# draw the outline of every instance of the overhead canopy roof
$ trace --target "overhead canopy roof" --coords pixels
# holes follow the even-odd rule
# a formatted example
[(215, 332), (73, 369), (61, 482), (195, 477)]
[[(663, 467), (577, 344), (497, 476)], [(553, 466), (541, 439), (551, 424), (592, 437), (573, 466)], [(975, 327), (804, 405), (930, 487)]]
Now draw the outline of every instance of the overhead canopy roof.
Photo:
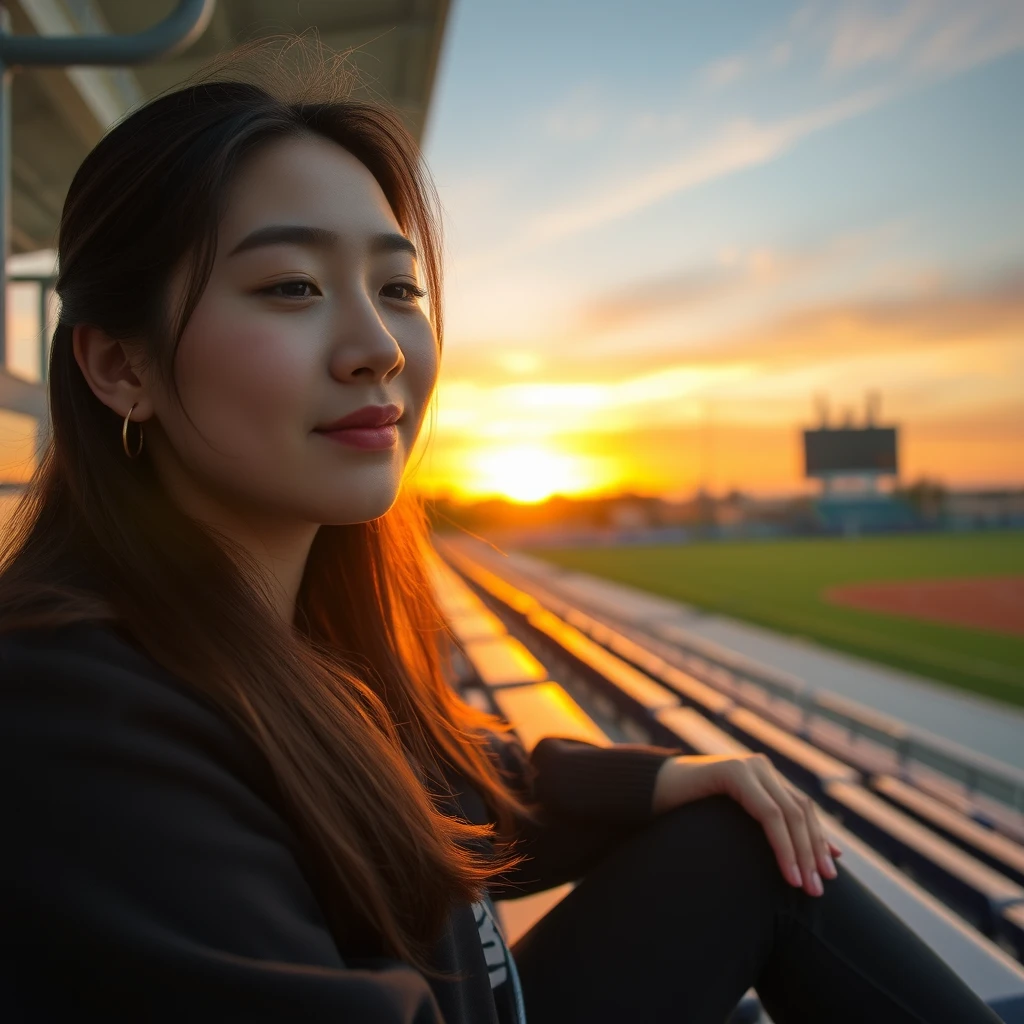
[[(315, 29), (322, 44), (337, 52), (357, 47), (350, 58), (370, 88), (361, 92), (397, 105), (415, 138), (422, 136), (449, 5), (447, 0), (218, 0), (212, 20), (196, 43), (179, 56), (158, 63), (126, 69), (81, 68), (20, 70), (13, 78), (11, 178), (13, 195), (11, 251), (15, 253), (54, 247), (64, 196), (78, 164), (111, 124), (136, 105), (184, 80), (217, 54), (246, 39)], [(176, 6), (172, 0), (7, 0), (14, 34), (54, 35), (139, 32), (157, 23)]]

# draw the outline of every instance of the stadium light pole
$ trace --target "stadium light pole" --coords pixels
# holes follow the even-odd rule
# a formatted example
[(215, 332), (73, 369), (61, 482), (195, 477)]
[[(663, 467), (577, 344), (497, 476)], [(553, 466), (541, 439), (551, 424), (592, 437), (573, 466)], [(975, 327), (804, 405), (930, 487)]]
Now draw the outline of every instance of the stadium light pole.
[(13, 36), (10, 31), (10, 15), (6, 5), (0, 0), (0, 372), (6, 369), (7, 261), (9, 252), (11, 213), (10, 180), (11, 116), (10, 95), (13, 73), (25, 67), (128, 66), (175, 55), (193, 44), (204, 32), (213, 14), (216, 0), (179, 0), (177, 7), (161, 22), (139, 33), (128, 35), (40, 36)]

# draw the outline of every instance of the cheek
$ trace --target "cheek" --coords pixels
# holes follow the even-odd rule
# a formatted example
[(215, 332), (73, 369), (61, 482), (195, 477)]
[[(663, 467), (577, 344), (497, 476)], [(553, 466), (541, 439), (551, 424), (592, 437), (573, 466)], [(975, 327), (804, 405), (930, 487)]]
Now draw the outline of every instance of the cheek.
[(439, 367), (439, 355), (435, 338), (428, 324), (424, 322), (423, 330), (408, 338), (403, 347), (405, 362), (402, 374), (404, 381), (404, 388), (410, 408), (415, 410), (417, 427), (422, 420), (437, 379)]
[(304, 431), (305, 422), (311, 414), (308, 391), (315, 351), (311, 338), (302, 339), (294, 323), (289, 325), (267, 317), (246, 317), (243, 310), (236, 308), (197, 310), (185, 332), (178, 355), (177, 372), (185, 407), (199, 426), (210, 430), (229, 451), (248, 446), (258, 437), (263, 445), (272, 437)]

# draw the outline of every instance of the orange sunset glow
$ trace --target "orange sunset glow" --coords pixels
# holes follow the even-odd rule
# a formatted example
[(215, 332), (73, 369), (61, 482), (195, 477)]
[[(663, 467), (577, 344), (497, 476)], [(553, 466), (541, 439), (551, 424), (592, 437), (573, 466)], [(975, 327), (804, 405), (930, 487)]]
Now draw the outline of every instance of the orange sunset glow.
[[(446, 333), (435, 428), (413, 477), (424, 491), (463, 500), (500, 496), (519, 502), (623, 492), (682, 497), (697, 489), (776, 495), (806, 492), (799, 431), (815, 422), (816, 401), (827, 399), (832, 423), (862, 423), (866, 393), (878, 392), (883, 422), (899, 425), (899, 480), (935, 479), (952, 488), (1017, 487), (1024, 479), (1024, 150), (1012, 97), (1024, 91), (1024, 8), (1010, 4), (936, 3), (914, 5), (766, 4), (742, 21), (724, 9), (708, 14), (699, 31), (672, 31), (663, 10), (587, 13), (587, 46), (577, 45), (579, 19), (557, 17), (537, 40), (535, 4), (501, 10), (473, 4), (455, 11), (424, 146), (444, 208), (447, 252)], [(525, 88), (520, 54), (533, 47), (535, 70)]]

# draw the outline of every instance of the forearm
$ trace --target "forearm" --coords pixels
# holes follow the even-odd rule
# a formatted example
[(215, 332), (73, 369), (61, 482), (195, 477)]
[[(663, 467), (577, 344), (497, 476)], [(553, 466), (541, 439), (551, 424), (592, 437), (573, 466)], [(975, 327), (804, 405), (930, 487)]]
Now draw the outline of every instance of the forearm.
[(651, 811), (656, 815), (686, 803), (721, 792), (722, 785), (720, 764), (730, 759), (725, 755), (681, 755), (667, 758), (656, 775)]
[(619, 743), (609, 747), (599, 747), (577, 741), (552, 737), (542, 740), (532, 752), (531, 761), (534, 772), (530, 797), (546, 808), (555, 819), (566, 818), (603, 824), (642, 824), (651, 817), (651, 799), (655, 778), (665, 760), (679, 753), (678, 749), (642, 744)]
[(514, 895), (523, 895), (579, 878), (617, 842), (653, 818), (651, 807), (655, 777), (666, 759), (678, 754), (680, 750), (641, 744), (617, 744), (611, 747), (600, 747), (574, 740), (552, 737), (542, 740), (529, 756), (515, 738), (507, 734), (492, 736), (493, 747), (513, 789), (540, 814), (537, 823), (521, 822), (517, 832), (516, 850), (528, 859), (502, 879), (514, 888)]

